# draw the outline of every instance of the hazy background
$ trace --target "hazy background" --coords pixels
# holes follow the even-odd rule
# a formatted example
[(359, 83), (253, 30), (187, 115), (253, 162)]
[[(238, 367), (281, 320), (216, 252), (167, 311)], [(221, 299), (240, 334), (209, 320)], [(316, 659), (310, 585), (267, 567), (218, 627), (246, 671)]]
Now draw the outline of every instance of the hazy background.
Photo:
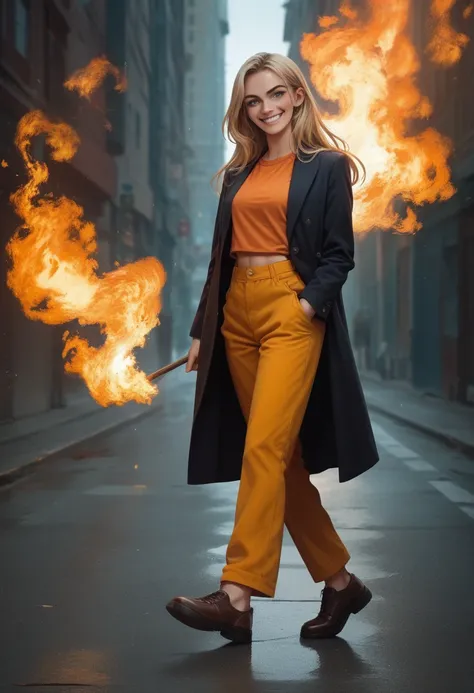
[[(230, 33), (227, 38), (225, 63), (226, 71), (226, 105), (229, 101), (234, 79), (239, 69), (246, 59), (258, 52), (276, 52), (284, 55), (288, 55), (288, 43), (283, 41), (283, 34), (285, 14), (284, 3), (279, 0), (229, 0), (228, 10)], [(225, 153), (227, 159), (232, 155), (232, 145), (227, 142)]]

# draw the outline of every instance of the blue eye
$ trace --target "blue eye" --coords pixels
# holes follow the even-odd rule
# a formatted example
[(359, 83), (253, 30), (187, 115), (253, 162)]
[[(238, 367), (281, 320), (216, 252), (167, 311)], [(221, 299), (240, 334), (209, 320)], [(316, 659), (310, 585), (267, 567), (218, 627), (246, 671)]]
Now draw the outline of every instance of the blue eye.
[[(251, 99), (246, 102), (247, 107), (252, 107), (256, 105), (258, 103), (259, 99)], [(282, 96), (286, 93), (284, 90), (280, 90), (275, 92), (270, 96), (273, 97), (271, 98), (276, 97), (280, 98)]]

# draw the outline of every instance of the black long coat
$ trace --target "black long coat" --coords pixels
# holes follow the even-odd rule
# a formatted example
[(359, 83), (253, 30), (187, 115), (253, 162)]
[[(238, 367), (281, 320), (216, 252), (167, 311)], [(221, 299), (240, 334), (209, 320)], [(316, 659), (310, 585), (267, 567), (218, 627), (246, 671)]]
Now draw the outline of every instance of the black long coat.
[[(319, 365), (300, 433), (304, 465), (312, 474), (336, 467), (339, 471), (339, 481), (345, 482), (368, 470), (379, 460), (367, 410), (350, 343), (341, 292), (349, 271), (353, 268), (352, 191), (347, 157), (339, 152), (323, 151), (311, 160), (295, 160), (289, 192), (287, 214), (287, 231), (290, 259), (306, 286), (302, 293), (316, 311), (316, 318), (326, 321), (326, 333)], [(230, 258), (232, 200), (254, 166), (250, 164), (244, 171), (224, 183), (217, 212), (209, 271), (200, 302), (191, 330), (191, 336), (201, 339), (194, 411), (189, 457), (188, 484), (234, 481), (240, 478), (246, 426), (230, 376), (221, 331), (226, 293), (230, 284), (234, 260)]]

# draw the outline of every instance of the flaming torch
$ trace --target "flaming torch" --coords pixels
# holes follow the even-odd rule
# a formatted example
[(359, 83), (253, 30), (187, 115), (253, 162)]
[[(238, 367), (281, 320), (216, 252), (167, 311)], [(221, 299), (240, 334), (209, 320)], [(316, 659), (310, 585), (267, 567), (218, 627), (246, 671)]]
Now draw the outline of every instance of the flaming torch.
[[(63, 353), (66, 372), (79, 374), (84, 380), (93, 398), (103, 406), (122, 405), (130, 401), (149, 404), (159, 390), (138, 367), (133, 350), (144, 345), (148, 334), (159, 322), (160, 294), (166, 279), (164, 268), (157, 259), (149, 257), (100, 275), (96, 258), (97, 240), (94, 225), (83, 218), (83, 208), (72, 200), (65, 197), (41, 196), (41, 187), (49, 178), (47, 164), (33, 160), (30, 143), (35, 136), (44, 135), (52, 153), (53, 161), (69, 162), (77, 151), (80, 141), (75, 129), (64, 123), (54, 123), (38, 110), (25, 115), (18, 124), (15, 141), (25, 165), (29, 180), (10, 197), (14, 208), (23, 222), (6, 247), (12, 261), (8, 275), (8, 285), (18, 299), (26, 316), (53, 325), (64, 324), (75, 319), (82, 325), (98, 324), (105, 339), (102, 347), (94, 348), (82, 337), (65, 332)], [(123, 90), (125, 83), (118, 70), (104, 58), (97, 58), (66, 81), (66, 87), (77, 91), (87, 99), (109, 73), (116, 78), (116, 89)]]

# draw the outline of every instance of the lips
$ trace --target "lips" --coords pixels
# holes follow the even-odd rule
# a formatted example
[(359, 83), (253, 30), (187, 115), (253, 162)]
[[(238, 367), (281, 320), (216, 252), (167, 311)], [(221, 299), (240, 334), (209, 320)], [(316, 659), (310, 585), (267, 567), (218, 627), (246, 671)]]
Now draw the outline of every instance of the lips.
[(281, 113), (279, 114), (277, 114), (270, 117), (269, 118), (261, 119), (262, 121), (263, 122), (267, 124), (272, 124), (276, 122), (278, 122), (282, 115)]

